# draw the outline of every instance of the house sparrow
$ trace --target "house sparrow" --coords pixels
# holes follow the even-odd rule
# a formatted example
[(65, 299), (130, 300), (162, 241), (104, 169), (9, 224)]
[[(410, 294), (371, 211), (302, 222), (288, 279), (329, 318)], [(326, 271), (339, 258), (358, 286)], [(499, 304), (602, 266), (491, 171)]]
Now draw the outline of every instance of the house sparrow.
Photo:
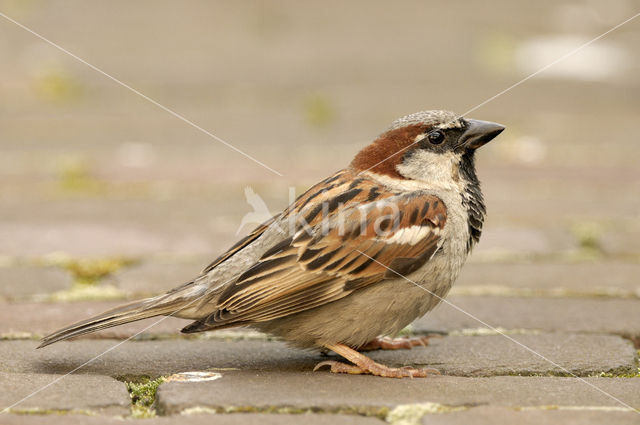
[(398, 119), (380, 136), (357, 154), (349, 166), (313, 186), (287, 208), (257, 228), (205, 268), (197, 278), (162, 295), (124, 305), (57, 331), (44, 338), (40, 347), (69, 338), (106, 328), (159, 315), (168, 315), (195, 320), (181, 331), (189, 333), (239, 326), (248, 326), (283, 338), (294, 346), (332, 350), (351, 362), (324, 361), (315, 368), (328, 364), (332, 372), (365, 373), (388, 377), (421, 377), (438, 372), (431, 369), (395, 368), (376, 363), (356, 350), (368, 348), (407, 348), (426, 341), (380, 339), (385, 335), (393, 335), (435, 307), (448, 292), (473, 246), (479, 240), (485, 214), (485, 207), (474, 165), (474, 151), (497, 136), (505, 127), (495, 123), (461, 118), (448, 111), (423, 111)]

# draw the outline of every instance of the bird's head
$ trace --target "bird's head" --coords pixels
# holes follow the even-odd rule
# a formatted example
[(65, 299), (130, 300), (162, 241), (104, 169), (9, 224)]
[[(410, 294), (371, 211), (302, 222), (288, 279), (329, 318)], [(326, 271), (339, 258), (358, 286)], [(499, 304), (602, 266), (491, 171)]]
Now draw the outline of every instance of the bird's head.
[(415, 113), (395, 120), (388, 129), (373, 142), (358, 153), (351, 164), (357, 170), (361, 172), (366, 171), (399, 179), (418, 180), (434, 184), (440, 182), (447, 183), (461, 179), (476, 179), (473, 160), (475, 150), (493, 139), (504, 130), (504, 126), (491, 122), (462, 118), (449, 111), (432, 110)]

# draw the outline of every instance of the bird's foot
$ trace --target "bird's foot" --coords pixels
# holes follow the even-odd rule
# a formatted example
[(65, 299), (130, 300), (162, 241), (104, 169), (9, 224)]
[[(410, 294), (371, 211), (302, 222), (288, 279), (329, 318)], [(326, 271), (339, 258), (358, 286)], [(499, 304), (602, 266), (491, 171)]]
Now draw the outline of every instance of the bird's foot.
[(325, 366), (330, 366), (330, 372), (335, 373), (360, 374), (366, 374), (367, 372), (358, 366), (332, 360), (327, 360), (319, 363), (315, 366), (313, 370), (314, 372), (319, 370)]
[(314, 372), (325, 366), (330, 366), (331, 373), (364, 374), (371, 374), (375, 376), (397, 378), (412, 377), (425, 377), (440, 374), (436, 369), (427, 368), (425, 369), (420, 369), (409, 367), (396, 368), (383, 365), (375, 362), (371, 359), (356, 351), (342, 344), (337, 344), (333, 345), (326, 345), (326, 347), (346, 358), (354, 364), (348, 364), (331, 360), (320, 362), (314, 367)]
[(418, 337), (403, 337), (399, 338), (379, 337), (370, 341), (361, 347), (358, 348), (358, 351), (386, 350), (409, 349), (418, 346), (427, 346), (429, 343), (429, 339), (436, 337), (440, 337), (442, 335), (434, 334)]
[(413, 377), (426, 377), (430, 375), (440, 375), (439, 371), (431, 368), (421, 369), (410, 367), (395, 368), (386, 366), (378, 363), (373, 362), (367, 369), (357, 365), (353, 365), (341, 362), (329, 360), (318, 363), (315, 367), (314, 372), (325, 366), (330, 366), (330, 372), (333, 373), (360, 374), (370, 374), (375, 376), (395, 378)]

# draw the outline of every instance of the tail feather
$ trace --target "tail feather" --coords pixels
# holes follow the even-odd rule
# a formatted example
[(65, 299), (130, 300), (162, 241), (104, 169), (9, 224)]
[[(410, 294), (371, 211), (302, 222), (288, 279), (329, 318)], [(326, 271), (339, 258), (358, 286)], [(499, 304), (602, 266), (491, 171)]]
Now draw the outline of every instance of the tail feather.
[[(182, 291), (173, 291), (167, 294), (130, 303), (120, 306), (85, 320), (70, 325), (44, 337), (41, 343), (37, 348), (41, 348), (59, 341), (104, 329), (152, 317), (171, 314), (177, 317), (185, 317), (185, 314), (180, 314), (182, 308), (188, 307), (191, 302), (183, 296), (179, 296), (176, 292)], [(189, 284), (184, 285), (185, 290)]]

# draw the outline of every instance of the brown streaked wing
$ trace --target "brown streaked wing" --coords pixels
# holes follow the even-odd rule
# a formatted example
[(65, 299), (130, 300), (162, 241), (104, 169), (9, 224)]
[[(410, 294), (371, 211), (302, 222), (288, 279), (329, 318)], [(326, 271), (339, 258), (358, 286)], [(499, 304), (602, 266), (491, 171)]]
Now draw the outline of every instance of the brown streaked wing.
[[(356, 198), (367, 197), (372, 184), (363, 182), (359, 186), (364, 194), (358, 193), (339, 210), (343, 212), (344, 221), (335, 210), (328, 218), (329, 222), (327, 235), (322, 235), (322, 223), (316, 220), (310, 236), (303, 231), (298, 232), (288, 245), (275, 250), (269, 250), (256, 267), (260, 273), (246, 275), (228, 287), (218, 300), (218, 310), (201, 322), (211, 328), (227, 325), (234, 322), (253, 322), (270, 320), (303, 311), (341, 298), (356, 290), (397, 275), (388, 268), (402, 274), (411, 273), (428, 261), (439, 246), (440, 233), (446, 222), (446, 207), (437, 197), (419, 192), (387, 197), (382, 204), (378, 198), (372, 202), (359, 203)], [(395, 211), (399, 212), (392, 223), (388, 223), (388, 216)], [(319, 195), (315, 198), (327, 198)]]
[(294, 203), (282, 213), (275, 216), (259, 226), (246, 236), (241, 239), (225, 252), (204, 268), (201, 274), (207, 274), (220, 264), (227, 260), (241, 250), (261, 236), (264, 232), (278, 217), (289, 214), (292, 209), (306, 205), (314, 198), (319, 195), (324, 194), (336, 186), (342, 186), (353, 177), (353, 170), (344, 169), (337, 172), (331, 176), (314, 186), (298, 197)]

